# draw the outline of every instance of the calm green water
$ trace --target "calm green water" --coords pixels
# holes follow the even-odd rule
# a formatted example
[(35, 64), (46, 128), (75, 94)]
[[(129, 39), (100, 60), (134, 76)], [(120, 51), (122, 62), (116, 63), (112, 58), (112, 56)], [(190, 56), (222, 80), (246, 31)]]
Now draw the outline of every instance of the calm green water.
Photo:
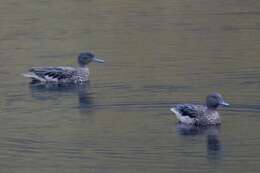
[[(62, 172), (129, 173), (208, 172), (230, 173), (235, 172), (260, 172), (260, 137), (259, 133), (260, 109), (260, 2), (251, 0), (247, 1), (242, 0), (216, 1), (211, 0), (185, 1), (170, 0), (154, 1), (85, 0), (43, 0), (39, 1), (29, 0), (0, 1), (0, 81), (0, 172)], [(32, 66), (76, 65), (76, 55), (83, 50), (91, 50), (107, 62), (103, 64), (91, 64), (91, 82), (88, 88), (61, 88), (31, 87), (28, 80), (24, 79), (20, 74)], [(176, 124), (176, 120), (169, 110), (172, 104), (186, 102), (203, 103), (205, 96), (212, 91), (219, 91), (232, 106), (220, 111), (223, 123), (220, 129), (211, 129), (201, 132), (194, 130), (192, 134), (188, 134)]]

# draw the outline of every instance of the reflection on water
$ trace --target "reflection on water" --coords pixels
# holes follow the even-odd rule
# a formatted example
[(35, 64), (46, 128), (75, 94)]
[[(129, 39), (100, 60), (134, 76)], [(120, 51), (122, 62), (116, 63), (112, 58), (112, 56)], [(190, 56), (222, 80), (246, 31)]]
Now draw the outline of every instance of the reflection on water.
[(59, 84), (61, 83), (46, 83), (48, 84), (40, 83), (32, 83), (29, 85), (31, 92), (33, 98), (40, 100), (46, 100), (57, 99), (58, 96), (59, 98), (59, 94), (66, 93), (70, 93), (77, 94), (78, 96), (79, 107), (80, 109), (89, 108), (94, 104), (93, 99), (91, 96), (91, 91), (90, 93), (91, 88), (90, 81), (86, 82), (88, 83), (77, 84), (65, 83)]
[(199, 136), (197, 135), (205, 136), (207, 143), (207, 148), (208, 158), (211, 159), (220, 159), (221, 151), (222, 146), (219, 138), (220, 132), (220, 126), (217, 126), (203, 127), (179, 123), (177, 124), (176, 125), (176, 130), (180, 136)]

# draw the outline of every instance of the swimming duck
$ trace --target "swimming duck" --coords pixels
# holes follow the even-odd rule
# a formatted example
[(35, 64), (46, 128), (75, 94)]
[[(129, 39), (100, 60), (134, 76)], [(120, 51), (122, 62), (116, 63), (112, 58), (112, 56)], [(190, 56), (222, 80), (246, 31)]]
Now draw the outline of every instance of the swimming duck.
[(104, 63), (104, 61), (100, 59), (97, 58), (93, 53), (89, 52), (83, 52), (78, 55), (78, 63), (79, 67), (76, 68), (72, 67), (58, 66), (60, 67), (34, 67), (30, 69), (28, 73), (21, 74), (24, 76), (32, 79), (32, 83), (39, 83), (37, 82), (44, 83), (83, 83), (88, 81), (89, 79), (89, 71), (88, 67), (87, 67), (90, 62)]
[(221, 124), (221, 120), (218, 111), (217, 113), (217, 108), (220, 106), (229, 106), (229, 104), (225, 102), (221, 94), (217, 93), (212, 93), (207, 96), (206, 101), (206, 105), (183, 104), (178, 104), (174, 106), (171, 110), (176, 116), (180, 123), (196, 125), (201, 126), (215, 125), (219, 125)]

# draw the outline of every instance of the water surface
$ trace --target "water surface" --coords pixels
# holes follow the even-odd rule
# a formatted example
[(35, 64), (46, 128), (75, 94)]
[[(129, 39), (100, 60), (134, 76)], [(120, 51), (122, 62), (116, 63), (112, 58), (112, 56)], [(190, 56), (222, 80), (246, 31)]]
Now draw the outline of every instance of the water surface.
[[(179, 1), (175, 0), (151, 1), (129, 1), (109, 0), (105, 1), (61, 0), (53, 1), (12, 0), (0, 2), (0, 62), (0, 104), (0, 166), (1, 172), (121, 172), (150, 172), (222, 172), (260, 172), (260, 150), (259, 125), (260, 101), (260, 51), (260, 3), (256, 1), (231, 0), (227, 1)], [(91, 64), (91, 78), (90, 85), (83, 88), (68, 87), (62, 88), (38, 86), (34, 88), (19, 74), (34, 66), (76, 65), (76, 55), (83, 50), (91, 50), (107, 62), (103, 64)], [(212, 129), (202, 130), (179, 127), (169, 109), (173, 104), (182, 102), (203, 103), (206, 95), (214, 91), (222, 93), (225, 99), (232, 104), (230, 108), (220, 110), (223, 123), (220, 129)]]

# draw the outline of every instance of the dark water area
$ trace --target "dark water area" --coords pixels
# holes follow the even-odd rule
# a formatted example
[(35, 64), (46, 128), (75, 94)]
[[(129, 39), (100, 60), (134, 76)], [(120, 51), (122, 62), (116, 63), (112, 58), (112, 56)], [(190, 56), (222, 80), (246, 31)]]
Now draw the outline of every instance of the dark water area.
[[(85, 0), (59, 0), (55, 1), (12, 0), (0, 2), (0, 81), (0, 172), (95, 172), (99, 173), (168, 172), (219, 172), (223, 173), (242, 172), (260, 172), (260, 137), (259, 133), (260, 107), (260, 2), (236, 0), (222, 1), (203, 0), (195, 1), (179, 1), (173, 0), (151, 1)], [(90, 64), (90, 83), (83, 86), (33, 86), (19, 74), (34, 66), (54, 66), (67, 65), (76, 66), (78, 52), (91, 50), (104, 59), (105, 64)], [(176, 103), (203, 103), (207, 94), (216, 91), (222, 93), (225, 100), (231, 104), (230, 108), (220, 109), (220, 113), (223, 123), (221, 127), (202, 129), (179, 125), (170, 110), (171, 106)]]

